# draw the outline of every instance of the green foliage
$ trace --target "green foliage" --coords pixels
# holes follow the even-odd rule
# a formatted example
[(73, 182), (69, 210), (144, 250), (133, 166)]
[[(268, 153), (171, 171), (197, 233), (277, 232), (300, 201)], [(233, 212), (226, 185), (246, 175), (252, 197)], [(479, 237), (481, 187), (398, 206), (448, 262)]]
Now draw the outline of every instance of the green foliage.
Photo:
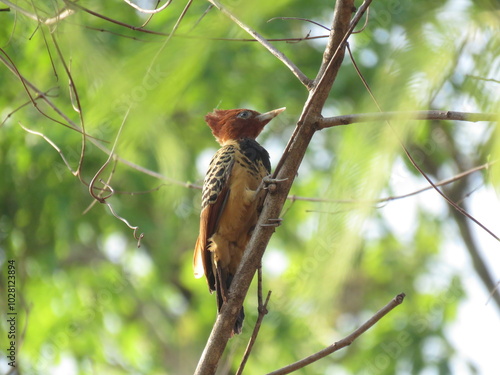
[[(197, 24), (208, 3), (195, 1), (172, 39), (123, 27), (79, 10), (54, 25), (40, 25), (16, 10), (1, 12), (0, 45), (20, 74), (49, 97), (58, 110), (51, 108), (3, 64), (0, 68), (0, 161), (1, 169), (0, 198), (0, 284), (4, 290), (6, 260), (17, 260), (18, 362), (22, 374), (74, 373), (79, 374), (185, 374), (193, 372), (215, 319), (215, 301), (203, 281), (192, 278), (192, 250), (197, 236), (200, 192), (181, 183), (201, 184), (208, 157), (217, 146), (202, 117), (214, 108), (247, 107), (261, 111), (286, 106), (288, 111), (271, 123), (260, 139), (276, 165), (308, 94), (285, 66), (256, 42), (221, 41), (210, 38), (249, 38), (245, 33), (214, 8)], [(466, 297), (458, 269), (439, 272), (453, 219), (445, 207), (438, 212), (416, 198), (389, 202), (386, 210), (372, 201), (396, 193), (407, 181), (427, 185), (405, 158), (400, 142), (404, 142), (418, 163), (434, 181), (499, 158), (500, 132), (492, 125), (435, 121), (417, 122), (403, 118), (399, 121), (360, 124), (323, 130), (314, 137), (290, 194), (312, 198), (324, 198), (327, 202), (291, 201), (285, 206), (283, 225), (276, 231), (264, 260), (264, 288), (273, 290), (269, 310), (245, 373), (258, 375), (295, 361), (344, 337), (400, 292), (408, 294), (405, 302), (350, 347), (298, 372), (302, 374), (351, 373), (355, 374), (450, 373), (458, 352), (446, 333)], [(453, 10), (453, 1), (385, 2), (374, 2), (367, 29), (349, 39), (353, 52), (383, 111), (434, 109), (486, 112), (499, 110), (498, 83), (478, 79), (498, 76), (499, 39), (494, 31), (498, 18), (487, 1)], [(328, 32), (297, 20), (266, 20), (283, 16), (306, 17), (329, 26), (332, 14), (331, 3), (286, 1), (227, 2), (236, 15), (269, 38), (300, 37)], [(346, 57), (324, 112), (324, 116), (378, 111)], [(111, 161), (100, 175), (116, 192), (108, 201), (115, 211), (145, 236), (138, 249), (131, 229), (88, 195), (88, 184), (109, 157), (94, 142), (111, 150), (116, 139), (115, 155), (164, 177), (151, 176), (120, 162)], [(321, 62), (324, 39), (297, 43), (274, 43), (312, 79)], [(78, 1), (81, 6), (136, 28), (148, 18), (122, 2)], [(231, 372), (237, 368), (257, 316), (254, 285), (245, 302), (247, 316), (243, 334), (231, 340), (226, 359)], [(145, 29), (169, 34), (185, 4), (175, 2), (152, 18)], [(76, 172), (82, 151), (81, 135), (74, 126), (84, 127), (87, 137), (80, 179), (67, 168), (60, 154), (42, 137), (24, 131), (21, 125), (47, 136)], [(499, 167), (495, 163), (486, 174), (473, 181), (500, 190)], [(39, 16), (49, 18), (65, 5), (62, 1), (35, 2)], [(65, 65), (70, 70), (82, 112), (76, 112), (77, 97), (71, 95)], [(411, 215), (411, 228), (394, 227), (394, 220)], [(463, 199), (471, 188), (466, 182), (460, 191), (445, 190)], [(20, 1), (17, 6), (34, 14), (34, 4)], [(1, 311), (3, 318), (8, 308), (2, 296)], [(6, 373), (9, 368), (2, 357), (0, 368)], [(409, 200), (413, 212), (403, 212)]]

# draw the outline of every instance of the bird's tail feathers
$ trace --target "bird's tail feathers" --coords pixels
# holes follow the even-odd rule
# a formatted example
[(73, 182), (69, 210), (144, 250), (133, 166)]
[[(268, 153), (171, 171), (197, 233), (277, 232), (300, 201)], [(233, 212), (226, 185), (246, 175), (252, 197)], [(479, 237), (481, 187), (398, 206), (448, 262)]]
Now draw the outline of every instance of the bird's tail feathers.
[[(234, 275), (224, 270), (223, 270), (221, 266), (217, 267), (216, 275), (217, 275), (215, 284), (216, 288), (217, 302), (218, 311), (219, 313), (224, 302), (228, 299), (229, 295), (229, 291)], [(231, 337), (236, 334), (240, 334), (242, 330), (243, 323), (245, 315), (243, 306), (242, 306), (237, 318), (231, 334)]]
[(201, 278), (204, 274), (205, 273), (204, 269), (203, 260), (203, 251), (205, 246), (201, 237), (202, 236), (199, 236), (196, 243), (194, 252), (193, 261), (194, 274), (195, 278)]

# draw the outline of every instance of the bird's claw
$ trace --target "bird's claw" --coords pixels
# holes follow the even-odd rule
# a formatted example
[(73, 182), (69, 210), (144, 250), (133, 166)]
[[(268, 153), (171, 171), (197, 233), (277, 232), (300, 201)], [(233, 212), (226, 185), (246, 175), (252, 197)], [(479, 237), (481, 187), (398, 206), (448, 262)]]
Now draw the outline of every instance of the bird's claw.
[(268, 219), (268, 223), (262, 224), (261, 225), (261, 226), (268, 227), (279, 227), (281, 224), (283, 220), (282, 218), (270, 218), (272, 219)]
[(267, 176), (262, 179), (263, 189), (273, 192), (276, 190), (277, 186), (278, 183), (286, 181), (289, 178), (281, 179), (273, 178), (271, 176)]

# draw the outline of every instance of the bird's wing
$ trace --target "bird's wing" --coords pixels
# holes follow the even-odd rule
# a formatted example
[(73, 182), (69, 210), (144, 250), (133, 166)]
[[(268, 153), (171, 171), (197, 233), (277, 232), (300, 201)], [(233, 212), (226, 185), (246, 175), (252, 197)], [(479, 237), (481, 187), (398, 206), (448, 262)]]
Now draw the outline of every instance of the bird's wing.
[(202, 200), (202, 209), (200, 217), (200, 232), (195, 247), (193, 263), (195, 277), (199, 278), (205, 274), (211, 291), (215, 290), (215, 279), (212, 266), (211, 253), (207, 248), (208, 244), (208, 240), (215, 232), (230, 191), (228, 182), (235, 160), (235, 146), (231, 145), (227, 145), (218, 150), (212, 159), (203, 185)]

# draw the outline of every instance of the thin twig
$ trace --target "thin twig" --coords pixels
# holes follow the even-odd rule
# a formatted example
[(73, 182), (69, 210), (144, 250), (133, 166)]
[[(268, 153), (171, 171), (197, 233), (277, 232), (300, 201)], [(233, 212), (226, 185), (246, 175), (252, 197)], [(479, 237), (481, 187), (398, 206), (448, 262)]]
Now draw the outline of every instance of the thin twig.
[(429, 110), (423, 110), (419, 111), (394, 111), (384, 112), (364, 113), (338, 116), (319, 119), (319, 129), (323, 129), (336, 126), (347, 125), (355, 123), (382, 121), (397, 119), (402, 121), (407, 120), (449, 120), (475, 122), (484, 121), (498, 121), (500, 118), (500, 113), (478, 113), (451, 111)]
[(75, 175), (75, 171), (74, 171), (62, 152), (60, 148), (50, 139), (42, 133), (38, 132), (35, 131), (27, 128), (20, 123), (19, 124), (23, 130), (31, 134), (36, 135), (41, 137), (55, 149), (58, 153), (62, 159), (67, 168), (70, 170), (73, 175)]
[[(82, 133), (82, 129), (51, 101), (48, 93), (42, 91), (27, 79), (20, 73), (4, 50), (0, 48), (0, 52), (4, 53), (6, 57), (4, 58), (0, 53), (0, 61), (2, 61), (13, 74), (19, 78), (35, 109), (44, 116), (53, 121), (79, 133)], [(173, 185), (181, 186), (191, 188), (201, 189), (201, 187), (191, 183), (179, 181), (168, 177), (157, 172), (146, 168), (123, 158), (115, 154), (116, 159), (123, 164), (137, 171), (155, 178), (163, 180)], [(35, 102), (40, 99), (43, 100), (55, 112), (68, 123), (64, 123), (54, 118), (42, 111)], [(86, 134), (86, 138), (97, 147), (108, 155), (110, 154), (110, 150), (101, 143), (106, 141)], [(29, 89), (33, 90), (38, 95), (34, 98), (29, 90)], [(72, 169), (69, 170), (74, 173)]]
[[(2, 127), (11, 117), (14, 114), (18, 111), (30, 104), (32, 104), (32, 100), (28, 100), (7, 114), (3, 121), (0, 123), (0, 127)], [(34, 98), (33, 96), (33, 101), (36, 101), (42, 99), (44, 95), (45, 96), (50, 96), (49, 93), (55, 88), (52, 88), (43, 93), (43, 96), (39, 95), (37, 94)]]
[[(101, 189), (100, 188), (101, 192), (105, 190), (110, 191), (109, 195), (105, 197), (98, 196), (91, 205), (86, 211), (96, 202), (99, 201), (99, 202), (107, 205), (110, 211), (114, 217), (123, 222), (131, 229), (134, 231), (133, 234), (134, 238), (138, 241), (137, 246), (139, 247), (144, 234), (142, 233), (138, 235), (137, 232), (139, 228), (138, 226), (133, 226), (124, 218), (118, 215), (113, 208), (110, 203), (104, 200), (108, 198), (114, 194), (113, 189), (109, 185), (109, 181), (111, 178), (111, 174), (107, 182), (100, 181), (105, 185), (105, 189)], [(68, 169), (75, 175), (76, 174), (71, 167), (69, 163), (64, 156), (62, 152), (56, 144), (43, 134), (29, 129), (25, 127), (21, 124), (19, 124), (23, 129), (29, 133), (36, 135), (41, 137), (48, 143), (58, 152)], [(109, 163), (109, 157), (107, 163)], [(100, 169), (99, 173), (103, 169)]]
[(486, 302), (485, 301), (485, 305), (488, 305), (489, 301), (495, 296), (497, 290), (499, 289), (500, 285), (500, 279), (496, 284), (494, 288), (491, 291)]
[(193, 25), (190, 30), (190, 31), (194, 30), (197, 26), (208, 13), (213, 7), (212, 3), (211, 5), (210, 3), (207, 8), (197, 20)]
[[(140, 27), (143, 28), (147, 26), (152, 19), (154, 15), (155, 14), (150, 14), (147, 19), (143, 23)], [(160, 4), (161, 0), (157, 0), (154, 9), (157, 9), (159, 4)]]
[[(358, 9), (351, 21), (348, 28), (342, 38), (340, 42), (335, 46), (332, 46), (328, 44), (323, 57), (323, 63), (315, 79), (315, 87), (322, 86), (322, 81), (328, 80), (328, 72), (331, 71), (336, 63), (336, 61), (344, 47), (347, 40), (354, 30), (354, 29), (369, 7), (372, 1), (373, 0), (365, 0), (361, 6)], [(335, 35), (335, 31), (332, 27), (331, 31), (331, 35), (334, 36)], [(333, 41), (333, 38), (329, 39)], [(335, 47), (335, 50), (331, 48)]]
[(265, 301), (262, 305), (262, 298), (260, 298), (258, 309), (258, 317), (256, 322), (251, 336), (243, 356), (242, 361), (235, 375), (240, 375), (242, 374), (247, 361), (249, 357), (256, 340), (263, 320), (265, 316), (268, 312), (267, 307), (272, 292), (269, 290)]
[(55, 47), (61, 62), (68, 77), (70, 85), (70, 89), (74, 95), (74, 99), (80, 121), (81, 133), (81, 144), (80, 157), (77, 169), (76, 174), (82, 182), (81, 170), (83, 165), (87, 145), (86, 144), (87, 139), (86, 139), (84, 118), (78, 92), (70, 70), (65, 60), (54, 33), (50, 33), (51, 38), (53, 43)]
[[(75, 131), (82, 133), (82, 129), (77, 125), (56, 106), (44, 93), (25, 78), (19, 71), (7, 53), (0, 47), (0, 52), (4, 54), (5, 57), (0, 54), (0, 60), (14, 75), (18, 77), (31, 102), (36, 110), (41, 114), (48, 119)], [(58, 114), (67, 121), (67, 124), (60, 121), (54, 118), (41, 110), (37, 104), (35, 100), (28, 87), (36, 92), (40, 98), (41, 98)]]
[(258, 33), (245, 24), (240, 20), (232, 13), (224, 7), (216, 0), (207, 0), (212, 4), (241, 28), (249, 34), (255, 39), (264, 47), (287, 66), (290, 70), (300, 81), (306, 88), (310, 89), (312, 82), (299, 68), (280, 51), (275, 47), (266, 39)]
[(109, 209), (113, 216), (127, 225), (128, 228), (133, 230), (133, 235), (134, 237), (137, 241), (137, 247), (140, 248), (141, 246), (141, 241), (144, 237), (144, 233), (142, 233), (138, 234), (139, 227), (137, 226), (133, 226), (124, 218), (118, 215), (113, 208), (110, 203), (106, 201), (104, 203)]
[[(101, 174), (107, 167), (111, 161), (111, 159), (114, 159), (114, 155), (115, 149), (127, 118), (130, 112), (130, 107), (126, 113), (116, 135), (112, 148), (110, 151), (107, 159), (102, 166), (101, 166), (92, 179), (89, 184), (89, 194), (96, 200), (101, 203), (105, 203), (106, 200), (114, 194), (111, 188), (109, 196), (103, 197), (101, 196), (102, 190), (100, 189), (99, 193), (95, 195), (94, 190), (96, 181), (98, 181)], [(109, 183), (111, 181), (108, 181), (107, 188), (110, 188)]]
[(262, 284), (263, 286), (262, 277), (262, 262), (261, 264), (258, 268), (257, 273), (258, 277), (257, 278), (258, 283), (257, 286), (257, 296), (258, 306), (259, 310), (261, 308), (263, 304), (262, 293)]
[[(81, 10), (91, 15), (117, 25), (139, 32), (153, 35), (164, 36), (168, 36), (171, 34), (143, 28), (144, 26), (137, 27), (111, 18), (84, 7), (77, 3), (67, 0), (63, 0), (67, 5)], [(262, 41), (255, 38), (232, 38), (216, 37), (200, 36), (181, 34), (176, 33), (175, 37), (180, 38), (202, 40), (224, 41), (233, 42), (260, 42)], [(319, 35), (317, 36), (312, 36), (288, 38), (274, 38), (264, 39), (268, 42), (299, 42), (307, 40), (325, 39), (329, 37), (329, 35)], [(106, 32), (126, 37), (134, 40), (143, 41), (138, 38), (123, 35), (101, 28), (96, 28), (84, 25), (85, 28), (101, 32)]]
[(176, 32), (181, 22), (184, 18), (191, 5), (193, 1), (194, 0), (188, 0), (183, 10), (179, 16), (170, 33), (166, 39), (160, 47), (151, 61), (148, 68), (146, 72), (146, 75), (150, 74), (150, 72), (156, 61), (159, 56), (160, 56), (164, 49)]
[[(373, 204), (389, 202), (396, 200), (405, 198), (416, 195), (434, 188), (431, 186), (426, 186), (426, 187), (416, 190), (412, 192), (400, 195), (386, 197), (378, 199), (370, 200), (339, 199), (329, 199), (319, 198), (303, 197), (292, 195), (287, 198), (292, 201), (298, 200), (302, 201), (319, 202), (341, 203), (352, 204)], [(497, 161), (492, 161), (476, 167), (475, 167), (444, 180), (435, 183), (436, 186), (443, 186), (457, 181), (475, 172), (486, 169), (493, 165)]]
[(467, 74), (464, 76), (471, 78), (484, 81), (489, 82), (499, 83), (500, 85), (500, 80), (490, 78), (486, 78), (474, 75)]
[[(103, 165), (99, 169), (94, 176), (89, 184), (89, 194), (98, 202), (107, 206), (114, 217), (126, 224), (130, 229), (133, 229), (133, 235), (137, 241), (137, 247), (140, 247), (140, 243), (145, 234), (142, 233), (137, 236), (137, 232), (139, 228), (138, 226), (133, 226), (124, 218), (118, 215), (115, 211), (111, 205), (107, 200), (109, 198), (114, 194), (113, 188), (109, 184), (113, 173), (111, 173), (109, 177), (107, 182), (105, 182), (101, 179), (99, 179), (100, 174), (104, 171), (111, 161), (112, 159), (116, 161), (114, 156), (114, 152), (123, 128), (130, 111), (130, 107), (127, 111), (121, 124), (111, 150), (107, 159)], [(94, 194), (95, 184), (98, 180), (104, 185), (104, 189), (99, 189), (99, 194)], [(105, 191), (109, 191), (109, 194), (104, 197), (100, 195)]]
[[(414, 167), (445, 200), (460, 213), (470, 219), (495, 239), (500, 242), (500, 237), (493, 232), (478, 220), (466, 211), (439, 189), (431, 179), (416, 162), (403, 142), (389, 121), (385, 120), (387, 124), (392, 130), (396, 136), (400, 145), (409, 161)], [(355, 61), (349, 46), (347, 46), (353, 65), (369, 94), (380, 112), (383, 112), (370, 87), (358, 67)], [(494, 116), (498, 119), (498, 115)]]
[(288, 374), (319, 360), (332, 353), (350, 345), (360, 336), (396, 307), (403, 302), (405, 295), (406, 294), (402, 293), (392, 299), (391, 301), (351, 334), (343, 339), (318, 352), (299, 361), (267, 374), (268, 375), (281, 375)]
[[(285, 162), (291, 155), (291, 150), (294, 144), (296, 144), (299, 134), (304, 123), (312, 123), (317, 131), (322, 110), (329, 95), (342, 61), (344, 54), (344, 46), (349, 36), (359, 21), (370, 4), (372, 0), (365, 0), (354, 16), (351, 20), (344, 19), (345, 15), (335, 12), (329, 39), (323, 55), (323, 61), (313, 82), (313, 87), (305, 104), (300, 117), (294, 130), (277, 165), (273, 174), (273, 178), (276, 178)], [(348, 13), (345, 7), (344, 12), (350, 16), (352, 11), (352, 6)], [(341, 33), (339, 32), (341, 28), (345, 28), (345, 32)], [(309, 135), (312, 137), (313, 133)]]
[(365, 22), (361, 28), (361, 29), (353, 31), (352, 34), (357, 34), (363, 32), (368, 24), (369, 20), (370, 12), (370, 7), (368, 7), (366, 11)]
[(34, 14), (15, 4), (10, 1), (6, 0), (0, 0), (5, 4), (16, 11), (22, 14), (31, 19), (43, 24), (47, 25), (51, 25), (56, 23), (74, 14), (74, 10), (66, 8), (61, 9), (55, 16), (48, 18), (44, 18), (40, 17), (36, 14)]
[(308, 22), (327, 30), (328, 31), (330, 31), (330, 29), (324, 25), (320, 24), (320, 23), (306, 18), (298, 17), (275, 17), (270, 19), (266, 22), (270, 22), (276, 20), (298, 20)]

